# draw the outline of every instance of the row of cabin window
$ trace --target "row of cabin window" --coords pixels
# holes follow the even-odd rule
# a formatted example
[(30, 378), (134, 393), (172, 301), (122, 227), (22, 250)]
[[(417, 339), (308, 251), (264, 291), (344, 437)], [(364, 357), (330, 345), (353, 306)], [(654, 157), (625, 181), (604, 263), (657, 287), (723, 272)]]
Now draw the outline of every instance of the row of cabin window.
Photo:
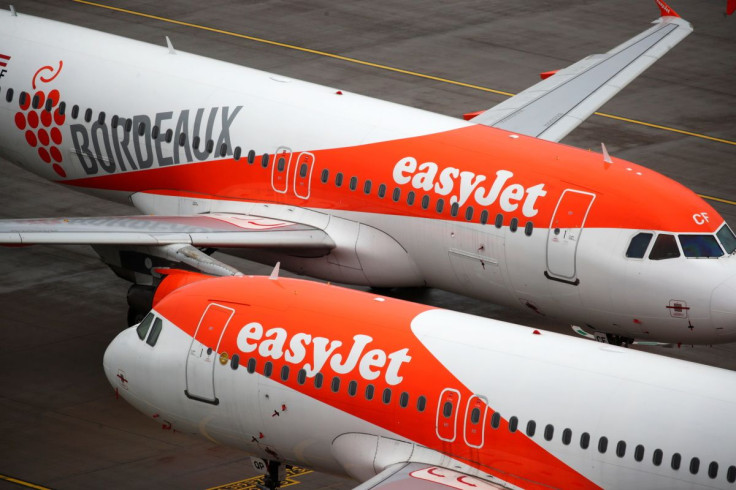
[[(339, 376), (334, 376), (330, 383), (330, 390), (334, 393), (339, 393), (342, 380)], [(375, 386), (369, 383), (365, 385), (364, 396), (366, 400), (372, 400), (375, 395)], [(352, 397), (356, 396), (358, 392), (358, 382), (352, 379), (348, 384), (347, 391), (348, 395)], [(404, 409), (409, 405), (410, 397), (409, 392), (402, 392), (399, 396), (399, 406)], [(291, 371), (289, 366), (285, 365), (281, 367), (279, 376), (280, 380), (284, 382), (288, 381), (290, 376)], [(384, 404), (390, 404), (393, 394), (391, 388), (385, 388), (381, 395), (381, 399)], [(264, 365), (263, 375), (269, 379), (273, 374), (273, 365), (270, 361), (266, 361)], [(247, 371), (252, 374), (256, 371), (257, 363), (256, 358), (250, 357), (246, 365)], [(416, 406), (417, 411), (422, 412), (426, 409), (426, 396), (418, 396)], [(307, 380), (307, 375), (306, 370), (300, 369), (297, 373), (297, 384), (304, 385)], [(324, 381), (324, 377), (322, 373), (317, 373), (314, 377), (314, 387), (318, 389), (322, 388)], [(234, 370), (238, 369), (240, 361), (239, 354), (234, 354), (230, 361), (230, 367)]]
[[(472, 221), (475, 209), (469, 205), (464, 213), (466, 221)], [(438, 198), (435, 208), (438, 214), (443, 212), (445, 205), (444, 199)], [(430, 199), (429, 195), (423, 195), (420, 206), (424, 209), (429, 209)], [(459, 203), (453, 203), (450, 207), (450, 216), (457, 217), (459, 210)], [(363, 187), (363, 192), (368, 196), (373, 186), (371, 180), (366, 180)], [(519, 222), (517, 218), (512, 218), (509, 225), (510, 231), (517, 232)], [(132, 119), (121, 118), (125, 121), (123, 127), (126, 132), (132, 132)], [(159, 126), (154, 125), (151, 130), (151, 138), (156, 139), (161, 135)], [(401, 189), (395, 187), (392, 194), (393, 202), (399, 202), (401, 194)], [(379, 184), (377, 194), (381, 198), (385, 197), (387, 188), (385, 184)], [(480, 223), (485, 225), (488, 221), (489, 215), (487, 210), (483, 210), (480, 215)], [(173, 130), (169, 129), (163, 135), (166, 143), (171, 143), (173, 139)], [(334, 185), (341, 188), (343, 181), (343, 173), (337, 172)], [(205, 143), (205, 151), (210, 154), (214, 148), (214, 141), (210, 139)], [(80, 109), (78, 105), (73, 105), (71, 113), (72, 119), (78, 119)], [(89, 107), (85, 112), (84, 119), (87, 123), (92, 122), (93, 112)], [(358, 178), (354, 176), (350, 179), (349, 188), (353, 191), (357, 189)], [(114, 130), (120, 123), (120, 116), (114, 115), (111, 119), (111, 126)], [(269, 166), (269, 153), (262, 155), (261, 164), (265, 169)], [(531, 236), (533, 229), (533, 222), (527, 222), (524, 229), (526, 235)], [(494, 223), (497, 228), (501, 228), (503, 223), (503, 215), (498, 213)], [(255, 150), (249, 150), (247, 157), (248, 164), (253, 164), (255, 159)], [(280, 157), (277, 162), (278, 171), (283, 171), (285, 167), (285, 157)], [(407, 204), (411, 206), (415, 201), (415, 193), (411, 190), (407, 196)], [(234, 148), (233, 155), (235, 161), (240, 159), (242, 150), (239, 146)], [(97, 121), (100, 125), (104, 124), (106, 117), (105, 111), (98, 113)], [(138, 135), (143, 136), (146, 130), (145, 123), (140, 123), (137, 129)], [(178, 138), (179, 145), (183, 147), (186, 143), (186, 134), (182, 132)], [(19, 99), (19, 106), (25, 105), (25, 98), (29, 96), (26, 92), (21, 92)], [(325, 184), (329, 179), (329, 170), (323, 169), (321, 179)], [(38, 96), (33, 96), (32, 107), (36, 110), (41, 102)], [(223, 158), (227, 153), (227, 144), (223, 143), (218, 151)], [(201, 140), (199, 136), (195, 136), (192, 141), (193, 148), (198, 149)], [(308, 167), (303, 163), (299, 171), (301, 177), (306, 177)], [(62, 101), (59, 106), (59, 114), (65, 114), (66, 103)], [(6, 96), (8, 102), (12, 101), (13, 89), (8, 89)], [(46, 110), (50, 112), (52, 108), (52, 102), (49, 98), (46, 103)]]
[[(358, 177), (354, 176), (349, 179), (348, 187), (352, 192), (358, 189)], [(428, 209), (432, 200), (429, 195), (423, 195), (421, 199), (421, 205), (422, 209)], [(445, 208), (445, 199), (439, 198), (436, 202), (435, 209), (437, 213), (442, 213)], [(342, 187), (344, 179), (343, 173), (339, 172), (335, 174), (334, 185), (337, 187)], [(401, 198), (401, 188), (395, 187), (392, 192), (391, 198), (395, 202), (399, 202)], [(383, 183), (378, 186), (377, 195), (380, 198), (385, 198), (387, 191), (387, 186)], [(465, 211), (465, 220), (472, 221), (474, 214), (474, 210), (473, 206), (468, 206)], [(409, 191), (406, 200), (407, 205), (411, 206), (415, 203), (416, 195), (414, 191)], [(364, 194), (369, 195), (372, 189), (372, 180), (366, 180), (363, 185), (363, 190)], [(488, 223), (489, 214), (487, 210), (483, 210), (480, 214), (479, 223), (484, 224)], [(459, 212), (459, 205), (457, 202), (450, 205), (450, 215), (455, 218)], [(498, 228), (502, 228), (504, 216), (500, 212), (495, 218), (494, 225)], [(329, 181), (329, 169), (323, 169), (321, 176), (321, 182), (326, 185)], [(512, 218), (509, 225), (511, 232), (517, 231), (519, 222), (517, 218)], [(533, 233), (533, 222), (527, 222), (524, 229), (526, 235), (529, 236)]]
[[(655, 449), (652, 455), (652, 463), (656, 466), (661, 466), (664, 456), (662, 449)], [(671, 458), (670, 465), (673, 470), (679, 470), (683, 459), (679, 453), (674, 453)], [(634, 459), (638, 462), (643, 461), (645, 454), (645, 447), (639, 443), (634, 450)], [(627, 447), (626, 442), (622, 440), (616, 444), (615, 453), (620, 459), (625, 456)], [(700, 458), (694, 457), (690, 459), (689, 472), (694, 475), (699, 472), (700, 464)], [(708, 476), (712, 479), (717, 478), (719, 465), (715, 460), (708, 465)], [(543, 436), (546, 441), (551, 441), (554, 436), (554, 428), (553, 424), (547, 424), (544, 429)], [(597, 449), (602, 454), (606, 453), (608, 446), (608, 438), (603, 436), (598, 439)], [(526, 435), (533, 438), (537, 430), (535, 420), (529, 420), (526, 426)], [(570, 445), (572, 441), (572, 430), (568, 428), (563, 430), (561, 440), (564, 445)], [(727, 469), (726, 478), (729, 483), (736, 483), (736, 466), (732, 465)], [(587, 450), (590, 445), (590, 436), (587, 432), (583, 432), (580, 437), (580, 447)], [(494, 412), (491, 418), (490, 426), (494, 429), (498, 429), (501, 421), (500, 412)], [(508, 422), (509, 431), (513, 433), (518, 430), (518, 417), (512, 416)], [(443, 416), (448, 419), (452, 414), (453, 404), (449, 400), (443, 407)], [(471, 423), (476, 424), (480, 421), (481, 410), (476, 407), (471, 412)]]

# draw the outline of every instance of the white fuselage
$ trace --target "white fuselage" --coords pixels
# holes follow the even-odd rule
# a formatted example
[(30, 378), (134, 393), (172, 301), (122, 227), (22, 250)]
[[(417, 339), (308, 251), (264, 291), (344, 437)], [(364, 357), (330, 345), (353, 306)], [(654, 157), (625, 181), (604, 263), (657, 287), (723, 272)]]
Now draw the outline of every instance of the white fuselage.
[[(383, 287), (420, 286), (436, 287), (533, 311), (621, 337), (679, 343), (712, 343), (736, 341), (736, 260), (723, 243), (719, 258), (686, 258), (678, 243), (679, 257), (659, 261), (647, 258), (659, 233), (678, 234), (667, 213), (647, 211), (647, 196), (639, 196), (643, 218), (629, 225), (631, 217), (610, 203), (627, 200), (654, 173), (619, 160), (611, 171), (632, 188), (591, 188), (606, 181), (582, 176), (585, 166), (571, 160), (590, 157), (570, 148), (478, 126), (461, 120), (188, 54), (47, 20), (0, 12), (3, 46), (13, 56), (0, 91), (0, 155), (44, 177), (108, 198), (133, 203), (143, 214), (176, 215), (213, 212), (242, 213), (305, 223), (324, 229), (337, 245), (330, 254), (320, 257), (233, 248), (224, 252), (269, 262), (279, 261), (291, 270), (330, 280)], [(47, 95), (54, 88), (66, 105), (65, 119), (58, 123), (61, 161), (47, 163), (40, 158), (42, 128), (20, 130), (16, 117), (30, 118), (31, 109), (19, 110), (19, 93), (34, 94), (32, 82)], [(397, 161), (408, 156), (419, 159), (434, 158), (449, 173), (437, 174), (434, 187), (414, 178), (402, 187), (395, 177), (410, 178), (396, 169)], [(538, 145), (571, 159), (564, 181), (542, 152), (537, 167), (516, 159), (514, 150), (529, 158), (524, 145)], [(564, 191), (591, 196), (579, 223), (561, 228), (553, 224), (562, 214)], [(699, 221), (705, 214), (716, 224), (701, 223), (709, 237), (724, 220), (690, 192), (668, 181), (684, 198), (669, 196), (673, 202), (693, 200)], [(655, 236), (642, 259), (625, 257), (631, 238), (644, 230)], [(264, 154), (287, 156), (285, 168), (258, 165)], [(375, 195), (381, 183), (389, 184), (380, 204), (361, 202), (361, 194)], [(502, 151), (485, 155), (487, 141), (453, 136), (479, 132)], [(433, 194), (429, 211), (419, 210), (422, 188)], [(499, 185), (496, 201), (483, 207), (482, 191), (493, 194), (492, 182)], [(311, 158), (308, 173), (297, 175), (299, 158)], [(455, 170), (454, 195), (444, 185)], [(416, 204), (406, 205), (407, 192), (417, 192)], [(453, 199), (461, 204), (458, 216), (449, 213)], [(430, 216), (439, 200), (447, 200), (443, 210)], [(212, 170), (221, 160), (233, 165), (224, 170)], [(653, 193), (666, 179), (654, 175)], [(351, 176), (359, 180), (357, 191), (348, 187)], [(341, 186), (333, 185), (337, 173), (346, 176)], [(516, 175), (505, 181), (495, 169)], [(391, 200), (393, 189), (400, 189), (401, 199)], [(33, 132), (38, 142), (31, 146), (27, 132)], [(249, 152), (257, 156), (255, 163), (245, 163)], [(320, 181), (323, 169), (330, 173), (327, 182)], [(587, 226), (593, 218), (604, 225)], [(33, 36), (43, 30), (45, 40)], [(478, 220), (487, 211), (487, 223)]]

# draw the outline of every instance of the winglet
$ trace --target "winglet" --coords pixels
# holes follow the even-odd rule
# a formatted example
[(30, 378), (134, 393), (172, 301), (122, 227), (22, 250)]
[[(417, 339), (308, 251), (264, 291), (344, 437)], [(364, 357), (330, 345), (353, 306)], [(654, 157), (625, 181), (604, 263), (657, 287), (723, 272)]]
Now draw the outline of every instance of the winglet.
[(274, 280), (278, 279), (279, 275), (280, 267), (280, 262), (277, 262), (269, 278), (270, 279)]
[(660, 10), (661, 17), (681, 17), (663, 0), (655, 0)]

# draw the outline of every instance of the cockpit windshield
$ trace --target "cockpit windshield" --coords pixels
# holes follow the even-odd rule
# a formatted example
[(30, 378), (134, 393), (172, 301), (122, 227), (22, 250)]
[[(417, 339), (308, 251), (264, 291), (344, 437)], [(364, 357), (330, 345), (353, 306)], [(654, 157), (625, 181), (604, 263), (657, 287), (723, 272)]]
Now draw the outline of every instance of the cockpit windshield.
[(724, 224), (719, 230), (716, 234), (718, 238), (728, 254), (732, 254), (736, 249), (736, 237), (733, 232), (725, 222)]
[(649, 255), (649, 259), (654, 260), (661, 260), (679, 257), (680, 253), (674, 235), (666, 234), (659, 234), (656, 239), (651, 251)]
[(680, 235), (678, 236), (684, 255), (689, 258), (713, 258), (722, 256), (724, 253), (714, 235)]
[(137, 333), (140, 339), (143, 340), (145, 339), (152, 322), (153, 322), (154, 316), (152, 312), (149, 312), (145, 318), (140, 323), (137, 328)]
[[(162, 330), (162, 322), (161, 318), (157, 317), (153, 312), (149, 312), (147, 316), (143, 319), (136, 329), (138, 335), (141, 340), (145, 339), (148, 344), (153, 347), (156, 343)], [(153, 328), (150, 327), (153, 322)], [(148, 333), (150, 328), (150, 334)]]

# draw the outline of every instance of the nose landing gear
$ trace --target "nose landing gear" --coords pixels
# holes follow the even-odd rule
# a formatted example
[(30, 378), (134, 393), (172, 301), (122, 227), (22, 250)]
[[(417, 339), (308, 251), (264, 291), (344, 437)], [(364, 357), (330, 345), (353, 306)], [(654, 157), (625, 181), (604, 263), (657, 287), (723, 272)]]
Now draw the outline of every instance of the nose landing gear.
[(264, 476), (262, 484), (256, 484), (257, 488), (264, 490), (275, 490), (281, 487), (282, 480), (283, 482), (286, 476), (285, 469), (278, 460), (266, 460), (266, 473)]

